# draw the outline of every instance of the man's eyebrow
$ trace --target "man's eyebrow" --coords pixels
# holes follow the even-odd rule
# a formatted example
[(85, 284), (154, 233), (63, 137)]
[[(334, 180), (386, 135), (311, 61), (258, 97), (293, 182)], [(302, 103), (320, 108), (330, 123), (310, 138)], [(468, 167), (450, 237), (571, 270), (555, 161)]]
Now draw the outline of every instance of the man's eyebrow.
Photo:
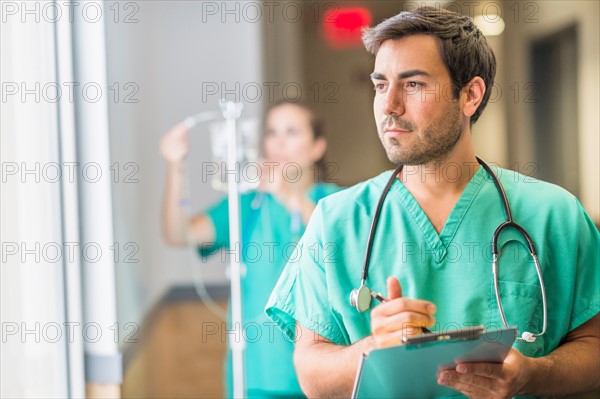
[(401, 73), (397, 76), (399, 80), (404, 79), (415, 76), (421, 75), (425, 76), (429, 76), (431, 75), (427, 72), (422, 70), (416, 69), (412, 69), (414, 70), (409, 70)]
[[(405, 71), (399, 74), (398, 75), (398, 80), (409, 78), (411, 77), (420, 75), (425, 76), (432, 76), (427, 72), (422, 70), (416, 69), (411, 70)], [(376, 72), (373, 72), (370, 76), (372, 80), (387, 80), (387, 79), (384, 74)]]
[(370, 74), (370, 78), (373, 80), (387, 80), (385, 76), (382, 73), (374, 72)]

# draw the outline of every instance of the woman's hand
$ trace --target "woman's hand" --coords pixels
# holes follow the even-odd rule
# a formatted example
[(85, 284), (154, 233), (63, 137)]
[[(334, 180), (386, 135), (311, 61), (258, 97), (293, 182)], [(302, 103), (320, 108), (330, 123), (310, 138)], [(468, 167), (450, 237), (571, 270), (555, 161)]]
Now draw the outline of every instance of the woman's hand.
[(178, 164), (182, 162), (188, 154), (190, 146), (189, 145), (189, 130), (186, 124), (183, 122), (176, 125), (167, 132), (160, 142), (160, 152), (163, 158), (170, 164)]

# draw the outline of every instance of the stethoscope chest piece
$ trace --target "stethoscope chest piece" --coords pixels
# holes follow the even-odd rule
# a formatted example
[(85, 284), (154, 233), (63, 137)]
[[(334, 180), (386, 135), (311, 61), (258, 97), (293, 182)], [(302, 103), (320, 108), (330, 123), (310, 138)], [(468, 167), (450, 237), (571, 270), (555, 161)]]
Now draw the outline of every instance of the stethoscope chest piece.
[(367, 311), (370, 307), (372, 299), (370, 289), (365, 285), (361, 285), (358, 289), (354, 289), (350, 294), (350, 298), (349, 298), (351, 306), (357, 309), (360, 313)]

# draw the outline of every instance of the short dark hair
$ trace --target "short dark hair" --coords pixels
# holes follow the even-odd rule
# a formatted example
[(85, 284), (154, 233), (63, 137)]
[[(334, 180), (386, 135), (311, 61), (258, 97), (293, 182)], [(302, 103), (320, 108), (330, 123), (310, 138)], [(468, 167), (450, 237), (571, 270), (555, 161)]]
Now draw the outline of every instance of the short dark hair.
[(471, 124), (476, 122), (486, 106), (490, 96), (496, 71), (496, 61), (495, 56), (485, 37), (470, 18), (444, 9), (431, 7), (422, 7), (411, 12), (406, 11), (385, 20), (373, 28), (366, 28), (363, 33), (363, 42), (366, 48), (371, 54), (376, 55), (383, 42), (387, 40), (393, 40), (412, 35), (422, 34), (434, 36), (438, 41), (442, 59), (451, 77), (453, 98), (458, 98), (460, 91), (473, 77), (478, 76), (482, 78), (485, 84), (486, 88), (481, 104), (471, 118)]

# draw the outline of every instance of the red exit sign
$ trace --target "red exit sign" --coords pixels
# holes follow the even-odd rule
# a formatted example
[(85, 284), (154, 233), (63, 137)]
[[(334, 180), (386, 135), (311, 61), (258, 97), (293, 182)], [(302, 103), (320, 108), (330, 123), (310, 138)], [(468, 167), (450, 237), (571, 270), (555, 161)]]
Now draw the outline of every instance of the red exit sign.
[(361, 7), (343, 8), (332, 10), (325, 14), (322, 22), (323, 34), (325, 40), (328, 45), (335, 49), (340, 49), (360, 47), (362, 43), (361, 38), (363, 28), (371, 25), (372, 19), (371, 13), (367, 8)]

